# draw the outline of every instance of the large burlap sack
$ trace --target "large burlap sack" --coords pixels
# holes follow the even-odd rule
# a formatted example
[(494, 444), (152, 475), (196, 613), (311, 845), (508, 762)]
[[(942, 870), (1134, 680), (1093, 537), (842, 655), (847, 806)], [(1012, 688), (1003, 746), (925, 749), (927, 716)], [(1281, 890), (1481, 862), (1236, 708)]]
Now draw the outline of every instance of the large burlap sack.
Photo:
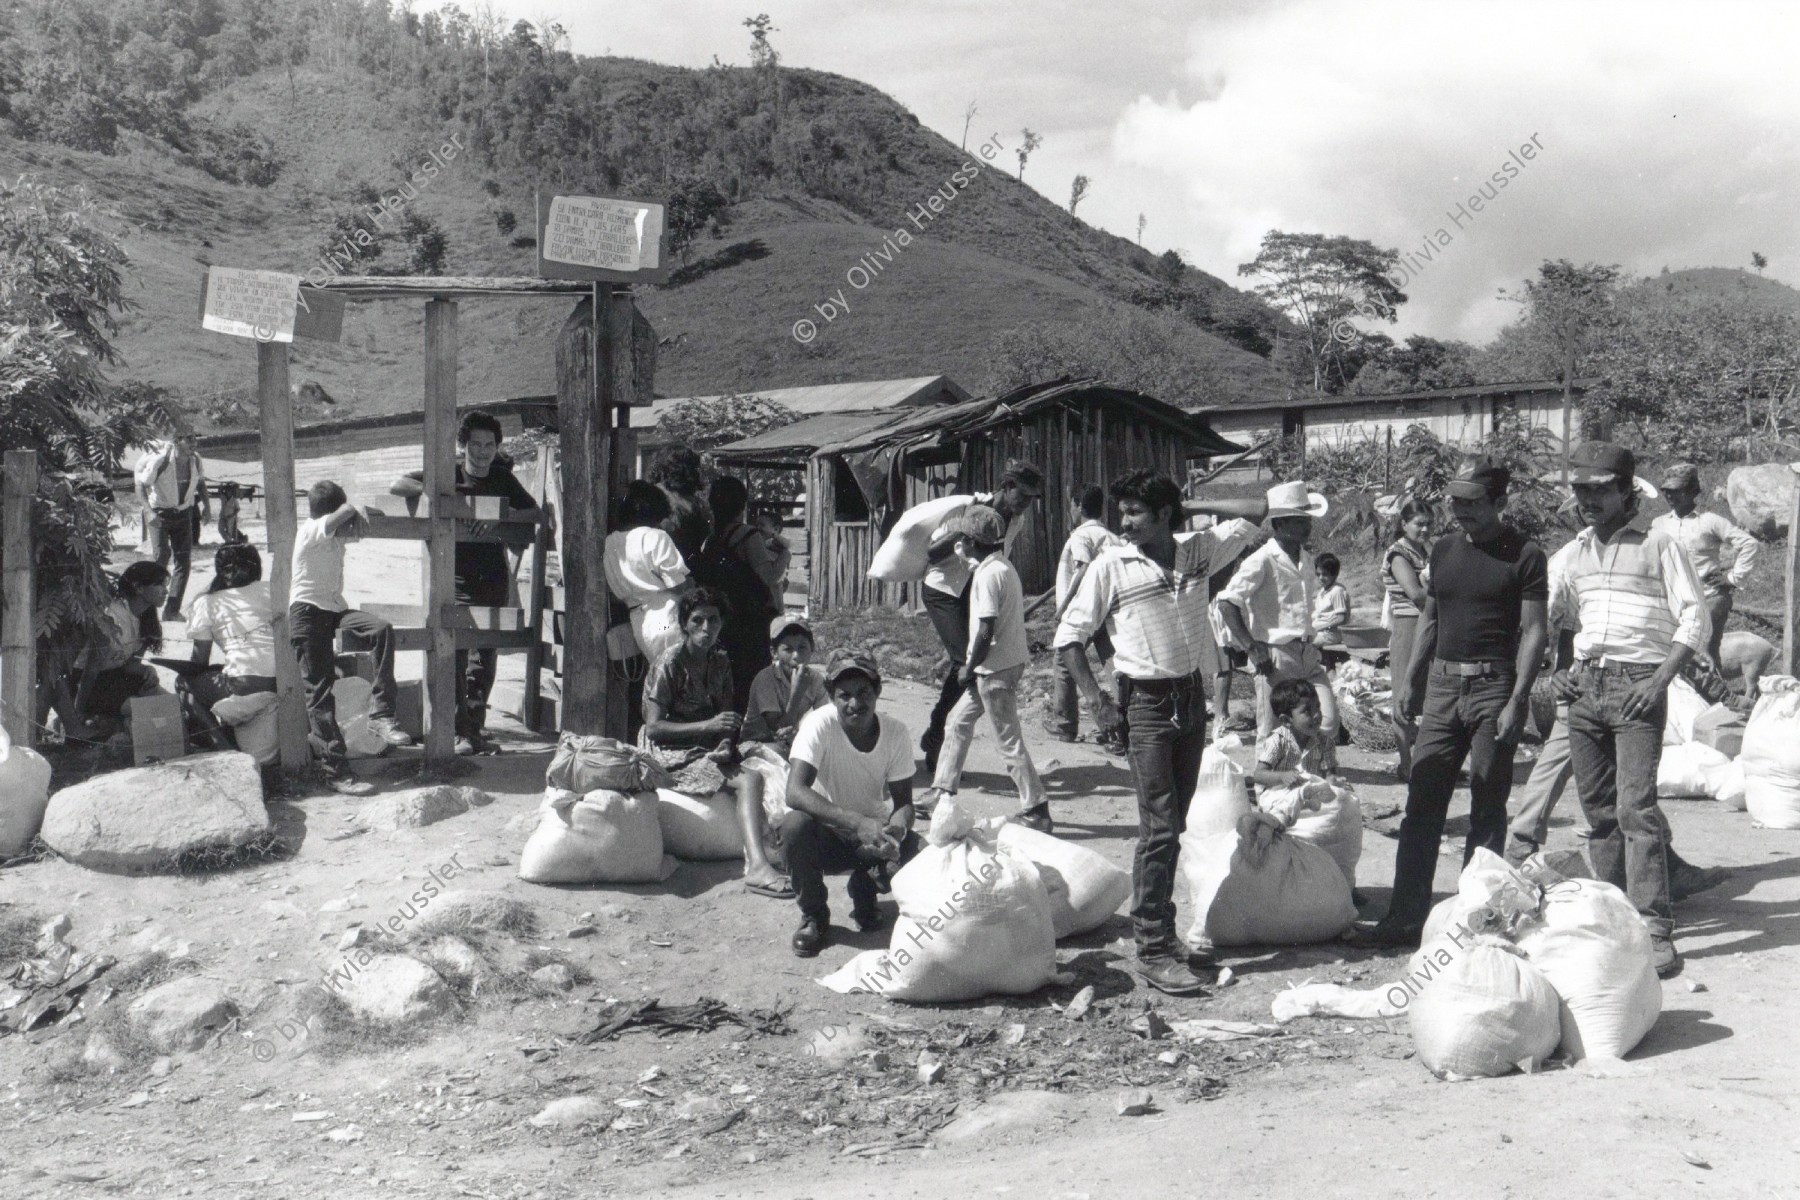
[(1356, 870), (1362, 850), (1363, 830), (1361, 804), (1352, 789), (1334, 786), (1332, 798), (1323, 802), (1316, 811), (1303, 812), (1288, 829), (1292, 837), (1325, 850), (1332, 858), (1353, 890), (1356, 882)]
[(1745, 731), (1742, 751), (1737, 760), (1744, 771), (1746, 808), (1754, 821), (1766, 827), (1787, 829), (1800, 828), (1800, 687), (1791, 677), (1766, 677), (1762, 682), (1762, 690)]
[(724, 861), (744, 858), (744, 842), (737, 814), (736, 795), (724, 790), (704, 799), (669, 789), (659, 789), (654, 793), (657, 816), (661, 827), (663, 852), (687, 861)]
[(1202, 837), (1235, 830), (1240, 819), (1252, 810), (1246, 773), (1220, 747), (1209, 745), (1204, 749), (1195, 792), (1189, 806), (1185, 827), (1187, 835)]
[(212, 706), (212, 715), (230, 729), (239, 750), (252, 756), (260, 766), (270, 766), (279, 759), (279, 697), (275, 692), (225, 696)]
[(948, 1002), (1035, 992), (1056, 978), (1055, 937), (1051, 900), (1037, 868), (1028, 857), (999, 845), (993, 822), (977, 822), (951, 798), (936, 809), (925, 848), (891, 878), (900, 913), (888, 950), (863, 952), (819, 982), (841, 993), (868, 992), (907, 1002)]
[(1678, 677), (1672, 681), (1666, 692), (1667, 714), (1663, 736), (1664, 747), (1682, 745), (1694, 740), (1696, 722), (1710, 707), (1709, 702), (1687, 681)]
[(998, 830), (998, 844), (1002, 848), (1030, 859), (1038, 870), (1049, 897), (1055, 935), (1058, 940), (1099, 927), (1130, 898), (1132, 889), (1131, 874), (1087, 847), (1009, 821)]
[(1594, 880), (1570, 879), (1546, 887), (1541, 914), (1520, 924), (1513, 940), (1558, 993), (1562, 1001), (1560, 1049), (1568, 1059), (1624, 1057), (1649, 1032), (1661, 1011), (1662, 993), (1652, 960), (1649, 934), (1638, 911), (1615, 886)]
[(1535, 1071), (1555, 1050), (1561, 1037), (1559, 996), (1544, 976), (1528, 962), (1516, 947), (1493, 935), (1479, 935), (1455, 951), (1439, 948), (1423, 967), (1409, 974), (1409, 983), (1416, 990), (1407, 1009), (1417, 1057), (1437, 1077), (1452, 1080), (1499, 1076), (1516, 1069)]
[(30, 748), (13, 744), (4, 729), (0, 726), (0, 859), (21, 853), (39, 832), (48, 803), (52, 769), (47, 760)]
[(645, 883), (665, 880), (674, 868), (673, 860), (665, 860), (656, 797), (650, 793), (631, 794), (599, 789), (583, 795), (552, 787), (545, 793), (540, 823), (521, 852), (519, 871), (521, 879), (537, 883)]
[(563, 733), (546, 773), (546, 787), (583, 794), (597, 790), (636, 793), (673, 787), (673, 776), (644, 751), (611, 738)]
[(1422, 931), (1420, 951), (1416, 952), (1410, 968), (1422, 966), (1422, 958), (1448, 941), (1465, 945), (1470, 937), (1488, 933), (1509, 936), (1523, 919), (1537, 915), (1542, 903), (1542, 889), (1501, 857), (1484, 847), (1478, 847), (1460, 874), (1457, 894), (1435, 905), (1429, 913)]
[(1713, 797), (1713, 773), (1731, 762), (1727, 756), (1698, 741), (1691, 741), (1676, 745), (1664, 745), (1657, 770), (1657, 794), (1659, 798)]
[(1734, 760), (1710, 772), (1707, 781), (1710, 794), (1729, 811), (1744, 811), (1746, 807), (1746, 781), (1742, 762)]
[(1293, 838), (1274, 816), (1256, 811), (1243, 816), (1234, 830), (1197, 837), (1191, 831), (1181, 837), (1180, 870), (1194, 914), (1186, 938), (1197, 949), (1218, 946), (1311, 944), (1335, 938), (1354, 920), (1356, 913), (1349, 884), (1330, 855), (1317, 846)]
[(921, 503), (904, 511), (871, 559), (868, 577), (879, 581), (895, 583), (923, 580), (928, 568), (927, 551), (933, 534), (950, 516), (974, 502), (969, 495), (952, 495)]

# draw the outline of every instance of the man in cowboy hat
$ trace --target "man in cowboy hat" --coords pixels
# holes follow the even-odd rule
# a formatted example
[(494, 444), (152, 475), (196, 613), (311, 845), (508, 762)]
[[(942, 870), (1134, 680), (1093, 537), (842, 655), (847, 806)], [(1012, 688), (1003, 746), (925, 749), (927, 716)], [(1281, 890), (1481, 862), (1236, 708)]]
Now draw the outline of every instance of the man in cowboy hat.
[(1464, 864), (1478, 847), (1503, 852), (1515, 748), (1529, 710), (1529, 698), (1546, 646), (1547, 563), (1543, 550), (1501, 520), (1511, 477), (1507, 467), (1482, 458), (1466, 460), (1447, 489), (1458, 530), (1439, 539), (1431, 550), (1425, 603), (1410, 664), (1393, 664), (1393, 672), (1409, 671), (1408, 715), (1420, 719), (1399, 842), (1392, 895), (1386, 916), (1353, 940), (1364, 947), (1417, 947), (1428, 911), (1448, 807), (1465, 759), (1470, 765), (1471, 812)]
[(1735, 591), (1750, 574), (1758, 549), (1756, 538), (1717, 513), (1699, 511), (1696, 504), (1701, 489), (1697, 466), (1684, 462), (1671, 466), (1661, 480), (1661, 492), (1672, 510), (1652, 520), (1650, 529), (1663, 531), (1686, 550), (1701, 581), (1712, 632), (1706, 650), (1715, 668), (1720, 667), (1719, 654), (1728, 616), (1732, 610)]
[(1653, 959), (1660, 977), (1677, 973), (1682, 962), (1674, 946), (1668, 823), (1657, 801), (1656, 780), (1666, 719), (1666, 690), (1687, 663), (1707, 646), (1710, 623), (1695, 566), (1676, 540), (1663, 530), (1638, 531), (1629, 525), (1637, 511), (1634, 456), (1629, 450), (1607, 442), (1584, 442), (1570, 454), (1571, 483), (1585, 528), (1551, 560), (1550, 616), (1559, 631), (1554, 683), (1559, 699), (1569, 704), (1568, 733), (1577, 791), (1589, 823), (1588, 858), (1597, 878), (1623, 888), (1649, 927)]
[(1275, 724), (1269, 698), (1274, 684), (1293, 678), (1312, 684), (1319, 698), (1322, 715), (1320, 739), (1327, 749), (1326, 763), (1334, 766), (1339, 715), (1321, 652), (1313, 642), (1312, 614), (1317, 590), (1313, 559), (1304, 548), (1314, 520), (1329, 511), (1326, 498), (1297, 481), (1277, 485), (1266, 493), (1267, 519), (1274, 537), (1246, 557), (1219, 597), (1218, 614), (1236, 644), (1247, 647), (1256, 678), (1258, 741), (1270, 735)]

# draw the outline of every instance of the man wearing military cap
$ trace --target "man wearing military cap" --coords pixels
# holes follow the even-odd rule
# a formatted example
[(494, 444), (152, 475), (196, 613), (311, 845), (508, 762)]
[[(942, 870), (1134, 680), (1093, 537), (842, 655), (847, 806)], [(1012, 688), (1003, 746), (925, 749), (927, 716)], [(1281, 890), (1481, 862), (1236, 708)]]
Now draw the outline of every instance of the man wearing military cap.
[(1720, 667), (1720, 646), (1733, 605), (1735, 591), (1750, 574), (1759, 548), (1756, 538), (1721, 515), (1696, 508), (1701, 486), (1697, 466), (1685, 462), (1672, 465), (1664, 474), (1659, 488), (1671, 511), (1652, 520), (1650, 528), (1663, 531), (1686, 550), (1701, 581), (1704, 599), (1712, 628), (1707, 650), (1715, 668)]

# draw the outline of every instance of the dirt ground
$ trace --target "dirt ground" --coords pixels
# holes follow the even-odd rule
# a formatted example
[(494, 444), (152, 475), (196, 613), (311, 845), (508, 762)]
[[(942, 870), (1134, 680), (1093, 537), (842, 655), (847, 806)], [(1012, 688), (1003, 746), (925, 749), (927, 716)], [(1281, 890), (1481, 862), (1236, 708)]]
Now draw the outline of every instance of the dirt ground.
[[(1162, 1017), (1268, 1021), (1272, 996), (1305, 980), (1381, 985), (1402, 975), (1405, 959), (1324, 946), (1226, 955), (1236, 980), (1210, 998), (1178, 1001), (1147, 993), (1128, 972), (1131, 934), (1123, 916), (1058, 948), (1075, 981), (1029, 997), (969, 1005), (913, 1006), (830, 992), (814, 981), (886, 937), (847, 930), (815, 961), (788, 952), (795, 906), (745, 893), (733, 864), (685, 864), (660, 887), (538, 887), (517, 879), (518, 853), (531, 828), (550, 747), (501, 719), (504, 752), (457, 781), (490, 791), (496, 802), (421, 830), (346, 835), (360, 801), (324, 793), (271, 803), (286, 856), (207, 875), (123, 878), (49, 860), (0, 871), (0, 903), (73, 918), (72, 944), (123, 958), (160, 948), (229, 983), (247, 1017), (214, 1047), (108, 1069), (81, 1067), (82, 1023), (0, 1042), (0, 1195), (351, 1195), (803, 1197), (993, 1195), (1080, 1197), (1229, 1193), (1247, 1196), (1766, 1195), (1786, 1190), (1800, 1162), (1790, 1097), (1799, 1094), (1800, 833), (1763, 830), (1707, 801), (1668, 804), (1679, 847), (1692, 861), (1733, 867), (1733, 879), (1679, 909), (1686, 972), (1664, 984), (1664, 1015), (1622, 1073), (1567, 1069), (1464, 1084), (1441, 1084), (1413, 1059), (1406, 1021), (1303, 1019), (1270, 1036), (1218, 1044), (1144, 1040), (1129, 1028), (1149, 1001)], [(521, 898), (538, 915), (533, 947), (560, 954), (592, 977), (566, 996), (474, 994), (459, 1017), (391, 1044), (328, 1038), (300, 1022), (347, 925), (385, 920), (433, 869), (453, 860), (468, 869), (455, 886)], [(1135, 828), (1127, 769), (1089, 746), (1032, 738), (1032, 749), (1052, 791), (1059, 833), (1128, 865)], [(791, 1035), (731, 1027), (661, 1039), (642, 1031), (583, 1046), (605, 1000), (649, 998), (674, 1006), (712, 996), (739, 1010), (780, 1008)], [(1369, 914), (1385, 908), (1394, 842), (1370, 831), (1358, 875)], [(968, 785), (985, 811), (1006, 811), (1005, 776), (985, 736), (972, 755)], [(608, 1106), (600, 1123), (544, 1129), (529, 1122), (549, 1101), (586, 1095)], [(1348, 750), (1344, 761), (1366, 804), (1399, 799), (1383, 759)], [(932, 699), (926, 687), (899, 681), (884, 694), (884, 708), (918, 731)], [(1437, 879), (1440, 893), (1453, 886), (1465, 821), (1453, 819)], [(367, 765), (372, 777), (398, 788), (411, 762), (404, 754)], [(1082, 984), (1095, 987), (1095, 1010), (1078, 1023), (1060, 1012)], [(808, 1053), (810, 1043), (840, 1049), (860, 1037), (866, 1048), (840, 1065)], [(1118, 1116), (1121, 1091), (1149, 1090), (1150, 1113)], [(1552, 846), (1576, 846), (1573, 806), (1557, 814)], [(914, 1065), (922, 1050), (944, 1061), (943, 1079), (925, 1084)], [(840, 878), (833, 883), (838, 919), (848, 914)]]

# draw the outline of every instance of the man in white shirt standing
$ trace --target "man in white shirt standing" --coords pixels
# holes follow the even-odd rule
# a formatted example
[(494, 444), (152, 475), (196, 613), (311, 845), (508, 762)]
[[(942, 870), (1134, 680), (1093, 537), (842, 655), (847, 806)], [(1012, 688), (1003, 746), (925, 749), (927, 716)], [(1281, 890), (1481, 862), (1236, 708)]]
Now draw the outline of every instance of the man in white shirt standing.
[(1727, 620), (1734, 606), (1734, 593), (1752, 571), (1759, 547), (1756, 538), (1719, 514), (1697, 510), (1700, 487), (1698, 468), (1692, 463), (1677, 463), (1666, 472), (1659, 488), (1671, 511), (1652, 520), (1651, 529), (1666, 533), (1686, 550), (1700, 580), (1712, 630), (1706, 650), (1715, 669), (1722, 669), (1719, 655)]
[(166, 622), (180, 619), (182, 602), (190, 572), (192, 549), (195, 539), (195, 516), (206, 521), (210, 512), (202, 460), (197, 453), (197, 436), (190, 431), (179, 431), (172, 441), (141, 462), (134, 473), (135, 492), (150, 514), (151, 533), (158, 565), (168, 567), (173, 558), (173, 568), (162, 619)]
[[(1169, 475), (1143, 468), (1117, 479), (1109, 489), (1119, 511), (1122, 545), (1104, 550), (1083, 577), (1058, 626), (1053, 643), (1076, 679), (1092, 678), (1084, 647), (1102, 627), (1112, 640), (1128, 756), (1138, 801), (1139, 838), (1134, 858), (1132, 915), (1139, 976), (1149, 985), (1174, 996), (1201, 994), (1206, 985), (1191, 969), (1175, 926), (1174, 884), (1179, 845), (1206, 741), (1206, 675), (1212, 656), (1209, 576), (1236, 557), (1256, 532), (1248, 520), (1233, 520), (1196, 534), (1176, 533), (1185, 518), (1182, 490)], [(1263, 505), (1258, 501), (1187, 502), (1186, 511), (1261, 518)]]
[[(1083, 576), (1102, 551), (1120, 542), (1102, 521), (1106, 493), (1096, 484), (1082, 484), (1073, 489), (1071, 496), (1071, 514), (1074, 524), (1059, 558), (1055, 583), (1056, 615), (1059, 621), (1074, 596)], [(1073, 742), (1079, 737), (1080, 694), (1074, 677), (1058, 655), (1055, 662), (1052, 718), (1045, 730), (1060, 741)], [(1118, 716), (1115, 702), (1098, 688), (1088, 698), (1096, 726), (1096, 742), (1117, 752), (1116, 731)], [(1091, 643), (1102, 663), (1112, 656), (1112, 647), (1103, 628), (1096, 632)]]

